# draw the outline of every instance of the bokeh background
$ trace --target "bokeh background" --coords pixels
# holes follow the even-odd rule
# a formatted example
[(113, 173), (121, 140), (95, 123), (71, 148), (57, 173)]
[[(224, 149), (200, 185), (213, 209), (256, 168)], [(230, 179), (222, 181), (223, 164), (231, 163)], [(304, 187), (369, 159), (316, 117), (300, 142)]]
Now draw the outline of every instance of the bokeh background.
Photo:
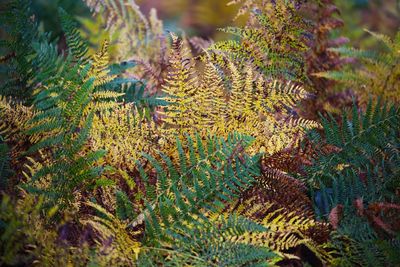
[[(237, 20), (233, 21), (237, 10), (235, 6), (225, 6), (231, 0), (135, 0), (141, 7), (143, 12), (147, 14), (151, 8), (156, 8), (158, 12), (159, 17), (163, 19), (166, 30), (177, 31), (183, 30), (189, 35), (195, 35), (216, 40), (224, 38), (224, 34), (216, 29), (230, 25), (240, 25), (245, 23), (246, 18), (240, 18)], [(400, 26), (400, 9), (399, 0), (337, 0), (333, 3), (341, 10), (341, 17), (345, 23), (343, 28), (336, 34), (350, 38), (352, 46), (363, 48), (370, 48), (376, 45), (372, 39), (363, 29), (366, 29), (383, 33), (393, 37)], [(80, 18), (86, 18), (90, 17), (90, 12), (80, 0), (32, 0), (34, 12), (38, 17), (41, 22), (41, 26), (47, 31), (53, 32), (54, 38), (59, 37), (61, 33), (60, 24), (56, 15), (57, 2), (68, 12)]]

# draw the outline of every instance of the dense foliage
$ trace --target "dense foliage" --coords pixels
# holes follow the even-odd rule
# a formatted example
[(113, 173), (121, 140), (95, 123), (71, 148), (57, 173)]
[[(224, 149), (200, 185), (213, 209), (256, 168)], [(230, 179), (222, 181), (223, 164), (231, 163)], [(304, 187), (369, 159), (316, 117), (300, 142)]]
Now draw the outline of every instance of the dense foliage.
[(227, 4), (237, 8), (237, 18), (245, 17), (246, 24), (220, 29), (231, 37), (218, 41), (166, 31), (154, 8), (147, 17), (133, 0), (86, 0), (82, 2), (92, 14), (92, 18), (75, 17), (60, 6), (56, 6), (61, 34), (46, 32), (28, 0), (5, 0), (0, 5), (1, 40), (0, 47), (0, 265), (9, 266), (383, 266), (400, 266), (400, 144), (399, 69), (400, 33), (392, 38), (382, 34), (369, 32), (386, 45), (383, 51), (363, 50), (344, 46), (348, 40), (336, 34), (343, 24), (338, 15), (338, 9), (331, 0), (233, 0)]

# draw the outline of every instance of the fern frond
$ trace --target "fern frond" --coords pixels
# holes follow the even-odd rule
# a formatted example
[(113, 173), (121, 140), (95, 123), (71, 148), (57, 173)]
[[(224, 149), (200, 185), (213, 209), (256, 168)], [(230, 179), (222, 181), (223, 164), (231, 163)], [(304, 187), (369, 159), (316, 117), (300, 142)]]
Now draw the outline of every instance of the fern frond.
[(340, 264), (353, 264), (357, 262), (363, 262), (366, 266), (392, 264), (391, 256), (385, 254), (378, 244), (386, 243), (388, 252), (393, 249), (388, 241), (398, 233), (397, 222), (399, 218), (393, 212), (399, 206), (400, 200), (396, 193), (398, 189), (398, 166), (400, 159), (397, 148), (393, 151), (393, 147), (399, 147), (399, 127), (400, 119), (398, 107), (380, 102), (375, 104), (369, 103), (365, 112), (360, 112), (354, 104), (351, 115), (344, 112), (340, 123), (331, 117), (322, 119), (326, 137), (326, 145), (335, 147), (324, 152), (325, 144), (321, 144), (321, 139), (317, 138), (317, 159), (314, 160), (313, 165), (306, 168), (309, 174), (307, 180), (312, 188), (312, 198), (316, 212), (318, 216), (328, 218), (338, 234), (338, 239), (334, 244), (343, 255), (342, 261), (339, 260)]
[(94, 116), (93, 125), (90, 135), (90, 146), (92, 150), (104, 149), (109, 151), (103, 160), (109, 165), (119, 169), (131, 172), (135, 170), (136, 161), (141, 158), (142, 152), (154, 155), (156, 150), (164, 148), (160, 140), (162, 137), (157, 129), (156, 125), (153, 121), (147, 122), (144, 112), (143, 114), (130, 103), (125, 105), (120, 105), (112, 109), (103, 110), (100, 114)]
[(396, 39), (392, 40), (387, 36), (367, 31), (369, 33), (377, 40), (381, 42), (386, 46), (386, 50), (380, 53), (376, 51), (360, 50), (348, 48), (340, 48), (332, 49), (333, 52), (339, 53), (341, 57), (355, 59), (363, 64), (359, 67), (354, 67), (339, 71), (335, 71), (319, 73), (316, 74), (317, 76), (335, 80), (350, 85), (357, 90), (362, 90), (361, 96), (363, 102), (368, 102), (371, 92), (374, 96), (374, 98), (383, 97), (383, 99), (387, 101), (389, 100), (397, 102), (399, 101), (398, 81), (397, 77), (399, 73), (398, 63), (400, 54), (398, 49), (400, 40)]
[[(279, 170), (265, 167), (263, 169), (263, 175), (257, 178), (260, 187), (259, 189), (253, 189), (256, 193), (260, 189), (262, 190), (262, 197), (265, 201), (270, 203), (274, 203), (279, 206), (290, 211), (298, 211), (302, 214), (306, 216), (312, 216), (313, 212), (311, 203), (306, 193), (306, 188), (304, 184), (298, 180)], [(252, 196), (252, 193), (248, 194)]]
[(0, 96), (0, 120), (1, 118), (0, 127), (0, 133), (5, 140), (16, 144), (20, 143), (22, 145), (23, 141), (29, 139), (32, 143), (40, 137), (40, 135), (34, 135), (29, 138), (25, 137), (24, 133), (28, 128), (28, 122), (35, 114), (33, 109), (15, 101), (16, 100), (10, 99), (5, 98), (7, 97)]
[(170, 57), (170, 70), (167, 77), (165, 86), (163, 86), (163, 92), (167, 95), (162, 99), (169, 103), (165, 113), (166, 117), (165, 122), (181, 130), (185, 129), (186, 130), (191, 126), (195, 125), (194, 121), (197, 108), (196, 107), (194, 99), (197, 83), (196, 78), (192, 76), (194, 71), (193, 63), (188, 57), (188, 51), (183, 46), (183, 42), (174, 34), (172, 34), (172, 43), (173, 51)]
[(70, 15), (63, 9), (59, 8), (58, 12), (61, 20), (61, 24), (66, 37), (67, 44), (73, 57), (75, 60), (75, 62), (81, 62), (81, 64), (87, 63), (88, 46), (86, 42), (82, 38), (78, 30), (78, 25)]
[(227, 107), (226, 102), (225, 92), (223, 90), (223, 81), (218, 71), (216, 66), (212, 63), (208, 62), (205, 67), (204, 73), (200, 83), (201, 89), (197, 91), (196, 97), (198, 104), (202, 109), (200, 119), (204, 122), (199, 122), (203, 125), (211, 126), (225, 117)]
[(353, 108), (353, 119), (348, 121), (346, 112), (343, 115), (343, 125), (340, 127), (337, 121), (323, 118), (322, 123), (327, 139), (327, 143), (337, 147), (340, 152), (324, 156), (323, 151), (320, 160), (320, 164), (313, 174), (311, 180), (318, 180), (322, 177), (329, 178), (324, 174), (331, 173), (327, 170), (335, 169), (340, 164), (348, 164), (353, 167), (363, 167), (371, 159), (376, 160), (376, 156), (385, 154), (387, 146), (388, 138), (392, 132), (398, 127), (400, 122), (399, 118), (399, 109), (395, 106), (390, 106), (384, 105), (382, 108), (379, 103), (373, 106), (371, 101), (365, 113), (358, 113), (355, 105)]
[(295, 212), (288, 212), (281, 209), (276, 209), (273, 204), (267, 202), (263, 202), (259, 199), (259, 195), (251, 195), (233, 204), (234, 210), (239, 214), (245, 217), (249, 218), (270, 230), (264, 233), (251, 233), (238, 239), (249, 241), (253, 244), (268, 247), (278, 252), (283, 252), (289, 249), (304, 245), (309, 249), (323, 262), (327, 263), (332, 262), (333, 258), (332, 250), (328, 248), (326, 243), (319, 244), (308, 236), (312, 231), (320, 231), (327, 227), (322, 224), (317, 222), (310, 217), (295, 215)]
[(191, 255), (196, 255), (196, 258), (201, 261), (200, 266), (205, 264), (214, 266), (214, 263), (219, 266), (245, 265), (270, 264), (274, 264), (283, 258), (274, 253), (268, 248), (261, 246), (254, 245), (251, 241), (247, 242), (243, 237), (250, 234), (260, 234), (264, 233), (268, 230), (262, 226), (247, 219), (236, 215), (226, 216), (217, 215), (219, 216), (211, 216), (211, 224), (193, 224), (189, 225), (183, 230), (176, 231), (173, 235), (174, 241), (169, 247), (174, 251)]
[(8, 182), (7, 182), (9, 177), (11, 176), (12, 172), (10, 165), (10, 162), (9, 149), (6, 143), (5, 145), (3, 138), (0, 134), (0, 183), (0, 190), (4, 190), (7, 188)]
[(218, 42), (212, 45), (208, 50), (224, 54), (233, 61), (244, 65), (250, 62), (257, 68), (267, 77), (292, 79), (298, 81), (305, 79), (303, 61), (301, 54), (306, 49), (305, 42), (301, 36), (306, 30), (307, 23), (301, 18), (296, 10), (294, 1), (277, 1), (275, 2), (265, 1), (233, 1), (229, 4), (242, 4), (238, 14), (242, 15), (246, 13), (250, 13), (250, 18), (246, 27), (242, 28), (229, 27), (222, 30), (228, 33), (239, 36), (240, 41), (226, 41)]
[[(87, 205), (97, 211), (100, 215), (87, 220), (83, 221), (84, 224), (89, 225), (98, 233), (96, 242), (99, 249), (102, 249), (105, 253), (107, 262), (116, 262), (131, 265), (135, 263), (141, 250), (141, 244), (131, 237), (131, 233), (126, 230), (126, 225), (112, 215), (100, 206), (94, 203), (87, 203)], [(111, 237), (113, 240), (113, 244), (110, 248), (108, 242)], [(120, 257), (124, 254), (124, 258)]]
[(116, 75), (110, 75), (110, 72), (109, 67), (110, 61), (108, 51), (108, 41), (105, 41), (99, 51), (93, 55), (92, 60), (92, 65), (90, 70), (88, 74), (88, 77), (96, 77), (96, 79), (94, 85), (96, 87), (104, 85), (111, 82), (112, 81), (116, 78)]
[[(93, 112), (84, 112), (92, 103), (95, 78), (85, 76), (90, 72), (90, 65), (82, 66), (78, 64), (72, 68), (61, 72), (58, 78), (64, 83), (56, 84), (46, 90), (50, 91), (43, 98), (41, 94), (37, 95), (37, 107), (39, 111), (30, 121), (31, 125), (25, 132), (29, 135), (43, 135), (42, 139), (29, 148), (29, 154), (44, 148), (49, 149), (52, 154), (54, 162), (46, 162), (34, 172), (31, 178), (32, 182), (27, 184), (25, 188), (32, 192), (40, 192), (48, 196), (48, 201), (58, 203), (64, 208), (69, 205), (74, 197), (72, 192), (79, 186), (88, 185), (104, 171), (103, 167), (95, 166), (99, 159), (103, 157), (105, 152), (100, 150), (82, 153), (85, 149), (94, 117)], [(57, 90), (61, 88), (65, 90)]]
[[(249, 145), (252, 139), (238, 134), (233, 134), (225, 142), (222, 138), (209, 137), (204, 144), (200, 137), (196, 136), (196, 144), (188, 135), (187, 142), (188, 155), (184, 154), (182, 150), (178, 150), (180, 164), (176, 167), (170, 158), (162, 154), (160, 155), (166, 167), (148, 155), (144, 155), (157, 171), (157, 195), (155, 199), (148, 199), (145, 213), (146, 231), (149, 236), (163, 238), (167, 229), (173, 229), (181, 227), (183, 222), (194, 216), (200, 215), (199, 212), (203, 209), (212, 211), (219, 208), (223, 202), (235, 197), (255, 179), (251, 176), (256, 175), (255, 164), (256, 158), (249, 158), (243, 154), (243, 150)], [(243, 162), (239, 160), (240, 154), (247, 159)], [(182, 146), (177, 139), (178, 148)]]

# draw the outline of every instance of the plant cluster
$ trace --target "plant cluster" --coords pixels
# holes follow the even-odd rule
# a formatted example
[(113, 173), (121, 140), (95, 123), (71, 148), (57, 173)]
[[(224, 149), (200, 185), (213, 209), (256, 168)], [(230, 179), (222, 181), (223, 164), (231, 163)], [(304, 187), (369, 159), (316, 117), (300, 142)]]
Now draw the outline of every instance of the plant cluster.
[[(58, 40), (42, 29), (31, 10), (29, 0), (6, 0), (1, 6), (0, 20), (5, 32), (1, 43), (0, 124), (0, 263), (9, 266), (39, 265), (96, 266), (395, 266), (400, 264), (400, 108), (398, 104), (398, 41), (375, 33), (388, 47), (388, 52), (381, 54), (340, 47), (346, 42), (343, 38), (331, 40), (330, 32), (343, 24), (332, 15), (338, 11), (331, 1), (263, 0), (233, 0), (228, 5), (238, 5), (238, 16), (249, 16), (246, 26), (221, 29), (236, 37), (218, 42), (166, 32), (154, 9), (147, 17), (133, 0), (84, 0), (94, 18), (77, 20), (61, 8), (57, 10), (64, 34)], [(332, 95), (335, 80), (348, 80), (355, 91), (367, 87), (374, 96), (368, 101), (363, 93), (345, 101), (354, 103), (331, 115), (310, 114)], [(359, 58), (363, 64), (358, 68), (347, 67), (340, 55)], [(326, 106), (318, 110), (325, 114)]]

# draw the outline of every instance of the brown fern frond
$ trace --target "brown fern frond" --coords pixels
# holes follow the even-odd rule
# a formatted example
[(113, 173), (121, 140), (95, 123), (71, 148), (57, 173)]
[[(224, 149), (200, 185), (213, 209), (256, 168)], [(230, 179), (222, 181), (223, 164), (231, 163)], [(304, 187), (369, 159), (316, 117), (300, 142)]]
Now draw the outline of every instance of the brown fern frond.
[(259, 186), (263, 190), (262, 194), (262, 198), (266, 201), (273, 203), (280, 207), (284, 207), (290, 211), (297, 211), (303, 214), (308, 216), (312, 216), (313, 212), (312, 205), (306, 193), (306, 188), (304, 184), (300, 181), (279, 170), (275, 169), (271, 169), (267, 167), (263, 167), (263, 171), (262, 176), (257, 178)]
[(212, 39), (205, 39), (200, 37), (194, 36), (196, 37), (191, 37), (189, 40), (189, 42), (194, 50), (195, 53), (200, 54), (202, 53), (210, 47), (214, 42)]

